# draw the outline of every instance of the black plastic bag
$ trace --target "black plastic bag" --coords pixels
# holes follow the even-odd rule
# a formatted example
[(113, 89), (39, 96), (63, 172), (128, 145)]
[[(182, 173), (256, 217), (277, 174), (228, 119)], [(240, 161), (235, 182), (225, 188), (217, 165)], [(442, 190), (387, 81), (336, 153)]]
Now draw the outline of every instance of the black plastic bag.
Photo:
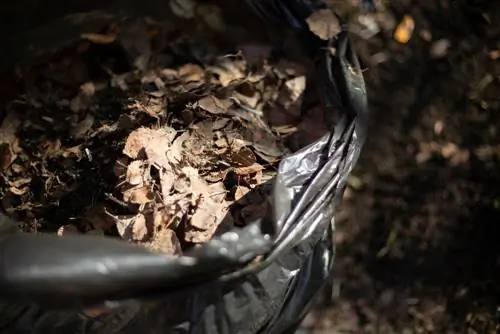
[[(359, 64), (346, 32), (342, 31), (335, 39), (324, 41), (311, 34), (304, 19), (325, 5), (318, 1), (249, 0), (264, 18), (297, 30), (302, 45), (317, 64), (314, 77), (319, 97), (324, 107), (326, 119), (332, 121), (332, 131), (319, 140), (282, 160), (274, 185), (272, 209), (273, 215), (264, 220), (250, 223), (244, 228), (228, 232), (178, 258), (154, 254), (124, 242), (88, 236), (67, 237), (23, 235), (5, 232), (0, 240), (0, 295), (3, 301), (0, 307), (0, 331), (11, 333), (228, 333), (292, 333), (304, 316), (316, 292), (330, 280), (334, 261), (333, 216), (345, 188), (348, 175), (356, 162), (366, 135), (367, 113), (366, 92)], [(104, 303), (105, 307), (117, 309), (95, 318), (87, 317), (75, 310)], [(18, 306), (20, 302), (35, 303), (40, 306)], [(330, 48), (337, 50), (334, 56)]]

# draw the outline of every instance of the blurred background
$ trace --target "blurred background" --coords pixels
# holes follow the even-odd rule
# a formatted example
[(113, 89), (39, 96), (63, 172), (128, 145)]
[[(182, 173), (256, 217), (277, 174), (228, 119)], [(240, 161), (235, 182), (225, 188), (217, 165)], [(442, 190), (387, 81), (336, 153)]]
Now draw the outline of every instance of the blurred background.
[(500, 145), (499, 123), (500, 25), (500, 3), (493, 1), (394, 1), (377, 2), (378, 13), (364, 15), (354, 14), (351, 20), (351, 29), (356, 42), (358, 54), (364, 65), (373, 124), (360, 161), (350, 180), (341, 212), (337, 218), (337, 261), (335, 282), (305, 321), (303, 326), (319, 333), (497, 333), (499, 315), (499, 254), (500, 212), (499, 163)]

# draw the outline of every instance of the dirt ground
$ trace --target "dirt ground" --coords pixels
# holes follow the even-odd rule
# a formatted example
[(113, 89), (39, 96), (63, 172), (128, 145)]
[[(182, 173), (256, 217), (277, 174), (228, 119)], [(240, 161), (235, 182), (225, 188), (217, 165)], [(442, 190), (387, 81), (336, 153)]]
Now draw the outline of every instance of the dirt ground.
[[(357, 42), (359, 54), (364, 63), (373, 123), (368, 141), (352, 178), (343, 209), (337, 220), (337, 254), (336, 281), (317, 310), (304, 321), (304, 327), (316, 327), (315, 333), (496, 333), (498, 329), (500, 298), (499, 234), (500, 230), (499, 146), (500, 142), (499, 121), (500, 64), (497, 59), (500, 31), (497, 24), (500, 13), (500, 6), (493, 1), (419, 1), (418, 5), (407, 1), (392, 1), (382, 21), (389, 25), (393, 19), (398, 24), (406, 14), (414, 20), (415, 28), (412, 39), (406, 44), (396, 43), (389, 29), (367, 40), (359, 38)], [(449, 46), (439, 59), (433, 56), (440, 44)]]
[[(495, 333), (500, 319), (500, 289), (496, 284), (500, 277), (497, 235), (500, 231), (500, 197), (498, 169), (500, 165), (499, 92), (500, 29), (496, 23), (500, 18), (500, 5), (494, 1), (443, 1), (421, 0), (416, 4), (403, 0), (379, 2), (379, 12), (362, 18), (369, 29), (360, 32), (353, 23), (353, 32), (359, 56), (364, 65), (373, 123), (362, 156), (351, 178), (341, 212), (337, 215), (336, 236), (337, 252), (336, 279), (303, 323), (303, 330), (318, 333)], [(108, 151), (99, 152), (100, 156), (113, 156), (112, 160), (93, 170), (88, 162), (84, 171), (92, 170), (85, 184), (64, 199), (63, 205), (51, 205), (35, 218), (49, 217), (53, 221), (67, 221), (78, 212), (83, 212), (96, 201), (110, 201), (104, 193), (92, 194), (97, 186), (112, 192), (117, 183), (111, 169), (124, 138), (110, 138)], [(120, 115), (113, 114), (113, 107), (121, 103), (108, 98), (108, 109), (102, 107), (96, 115), (106, 119), (119, 120)], [(43, 223), (42, 218), (39, 224), (24, 226), (25, 230), (47, 230), (53, 232), (61, 227)], [(100, 75), (106, 76), (101, 65), (103, 55), (89, 61)], [(142, 115), (138, 124), (152, 126), (156, 121), (154, 115)], [(394, 32), (402, 21), (406, 23), (408, 42), (403, 31), (395, 37)], [(111, 63), (108, 67), (117, 72), (123, 71), (123, 64)], [(70, 181), (74, 176), (63, 172), (58, 178)], [(94, 152), (99, 142), (90, 141), (90, 149)], [(370, 29), (379, 29), (376, 35), (365, 34)], [(53, 188), (54, 202), (58, 200), (58, 189)], [(81, 225), (81, 232), (94, 228)], [(63, 142), (68, 148), (76, 142)], [(230, 30), (237, 38), (240, 31)], [(177, 51), (184, 57), (182, 46)]]

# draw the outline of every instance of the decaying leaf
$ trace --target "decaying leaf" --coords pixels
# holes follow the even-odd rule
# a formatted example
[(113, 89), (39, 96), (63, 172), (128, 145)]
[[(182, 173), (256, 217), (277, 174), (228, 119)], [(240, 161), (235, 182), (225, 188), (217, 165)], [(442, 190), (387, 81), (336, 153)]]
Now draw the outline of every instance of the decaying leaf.
[(341, 27), (338, 19), (332, 11), (328, 9), (322, 9), (311, 14), (306, 20), (309, 27), (310, 31), (320, 38), (324, 40), (329, 40), (333, 38), (338, 35), (341, 31)]
[(173, 13), (178, 16), (182, 18), (189, 19), (194, 18), (195, 14), (196, 2), (192, 0), (170, 0), (169, 5)]
[(146, 180), (146, 171), (147, 173), (146, 167), (147, 167), (144, 162), (140, 160), (137, 160), (130, 163), (127, 168), (126, 177), (127, 182), (131, 185), (135, 186), (139, 185), (143, 185)]
[(175, 130), (166, 127), (158, 129), (153, 129), (142, 127), (129, 134), (123, 150), (123, 153), (131, 158), (135, 159), (140, 158), (142, 153), (142, 158), (145, 158), (147, 153), (151, 164), (162, 161), (167, 150), (176, 134)]
[[(5, 180), (2, 195), (2, 209), (28, 219), (36, 218), (44, 222), (47, 205), (55, 207), (61, 203), (75, 203), (75, 210), (67, 209), (68, 221), (82, 223), (78, 228), (88, 234), (104, 236), (117, 230), (123, 239), (165, 254), (178, 255), (182, 253), (182, 245), (207, 242), (216, 233), (234, 227), (235, 220), (229, 209), (235, 200), (242, 207), (260, 192), (258, 186), (272, 177), (274, 163), (282, 156), (281, 142), (262, 117), (264, 108), (273, 109), (274, 105), (291, 106), (290, 101), (299, 101), (304, 87), (304, 77), (288, 65), (275, 66), (265, 61), (254, 62), (251, 67), (241, 54), (227, 55), (205, 53), (205, 45), (198, 45), (177, 37), (154, 39), (155, 53), (151, 49), (151, 36), (169, 32), (170, 27), (151, 33), (150, 22), (126, 19), (120, 27), (103, 34), (83, 34), (75, 55), (71, 52), (48, 66), (46, 71), (36, 77), (43, 84), (31, 83), (30, 91), (19, 99), (23, 124), (13, 113), (2, 124), (0, 143), (1, 172)], [(195, 23), (194, 30), (210, 27), (219, 31), (224, 25), (219, 8), (189, 0), (169, 1), (174, 12), (185, 18), (203, 17), (204, 24)], [(121, 60), (107, 54), (96, 64), (87, 64), (85, 56), (102, 47), (91, 43), (121, 45), (126, 52), (120, 54)], [(196, 62), (181, 63), (177, 68), (149, 68), (156, 64), (173, 64), (184, 58), (191, 53)], [(60, 229), (59, 235), (69, 234), (75, 227), (69, 224)], [(107, 209), (128, 214), (123, 216), (110, 215)], [(24, 136), (34, 133), (36, 138), (17, 138), (16, 134)], [(143, 62), (141, 56), (151, 57), (152, 62)], [(157, 54), (155, 50), (168, 50), (167, 54)], [(281, 91), (285, 102), (276, 100)], [(123, 68), (132, 68), (129, 72), (121, 73)]]
[(112, 32), (108, 34), (87, 33), (85, 33), (81, 34), (81, 38), (97, 44), (108, 44), (113, 43), (116, 39), (117, 35), (116, 32)]
[(248, 167), (254, 165), (256, 161), (256, 158), (252, 150), (247, 147), (243, 147), (238, 151), (236, 152), (231, 155), (231, 161), (238, 167)]
[(148, 187), (144, 186), (140, 187), (136, 187), (127, 189), (123, 192), (123, 197), (124, 201), (130, 203), (134, 204), (143, 205), (148, 203), (154, 199), (154, 197), (152, 193), (149, 189)]
[(63, 236), (78, 234), (79, 232), (76, 226), (71, 224), (67, 224), (69, 225), (64, 225), (59, 228), (57, 232), (57, 235), (62, 237)]
[(138, 241), (142, 241), (147, 237), (148, 233), (146, 218), (143, 214), (139, 214), (136, 218), (133, 223), (132, 230), (133, 240)]
[(236, 188), (234, 196), (236, 202), (237, 201), (238, 201), (244, 197), (250, 190), (249, 188), (243, 186), (240, 186), (236, 187)]
[(95, 121), (95, 119), (93, 115), (89, 113), (87, 113), (87, 114), (83, 120), (78, 123), (71, 129), (70, 134), (73, 137), (77, 139), (82, 138), (92, 127)]
[(242, 175), (246, 175), (259, 172), (265, 169), (264, 168), (262, 165), (261, 165), (257, 163), (253, 163), (253, 164), (248, 166), (238, 167), (234, 169), (237, 174)]
[(415, 25), (414, 21), (412, 17), (408, 15), (405, 15), (402, 20), (396, 28), (394, 32), (394, 39), (400, 43), (404, 44), (408, 43), (412, 36), (414, 31)]
[(226, 114), (229, 107), (230, 107), (231, 103), (230, 101), (226, 100), (227, 101), (222, 101), (220, 100), (214, 96), (210, 95), (198, 101), (198, 106), (202, 109), (212, 114)]
[(244, 79), (246, 75), (245, 73), (246, 69), (246, 63), (243, 61), (230, 61), (226, 59), (222, 61), (216, 66), (210, 67), (209, 71), (218, 75), (219, 82), (224, 88), (235, 82)]
[(180, 256), (182, 254), (182, 250), (181, 245), (177, 236), (173, 230), (164, 227), (155, 231), (153, 240), (147, 243), (142, 244), (150, 251), (164, 254)]
[(16, 132), (21, 122), (20, 118), (13, 108), (8, 112), (0, 127), (0, 164), (1, 170), (7, 169), (16, 158), (20, 150), (17, 139)]
[(186, 64), (178, 69), (178, 74), (181, 79), (186, 83), (193, 82), (199, 82), (203, 80), (204, 78), (205, 72), (200, 66), (192, 64)]

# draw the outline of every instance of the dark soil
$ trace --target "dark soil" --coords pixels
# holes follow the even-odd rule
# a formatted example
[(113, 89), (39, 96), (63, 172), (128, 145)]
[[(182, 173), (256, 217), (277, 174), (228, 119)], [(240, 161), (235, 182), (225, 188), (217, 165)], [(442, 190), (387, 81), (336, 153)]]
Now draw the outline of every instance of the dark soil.
[[(357, 40), (358, 52), (367, 69), (365, 73), (373, 121), (370, 135), (352, 179), (343, 208), (337, 220), (337, 256), (336, 279), (326, 298), (330, 306), (320, 303), (316, 311), (306, 319), (304, 326), (317, 328), (315, 333), (496, 333), (498, 329), (500, 298), (500, 245), (498, 238), (500, 231), (499, 145), (500, 67), (495, 50), (499, 48), (500, 29), (496, 23), (500, 17), (500, 3), (492, 1), (419, 1), (417, 5), (408, 1), (391, 1), (386, 14), (398, 23), (406, 13), (415, 20), (415, 32), (408, 44), (397, 44), (388, 29), (368, 40)], [(429, 56), (432, 43), (441, 39), (448, 39), (450, 46), (445, 56), (439, 60)], [(374, 55), (384, 52), (386, 61), (376, 65)], [(425, 30), (432, 34), (432, 41), (425, 41)]]

